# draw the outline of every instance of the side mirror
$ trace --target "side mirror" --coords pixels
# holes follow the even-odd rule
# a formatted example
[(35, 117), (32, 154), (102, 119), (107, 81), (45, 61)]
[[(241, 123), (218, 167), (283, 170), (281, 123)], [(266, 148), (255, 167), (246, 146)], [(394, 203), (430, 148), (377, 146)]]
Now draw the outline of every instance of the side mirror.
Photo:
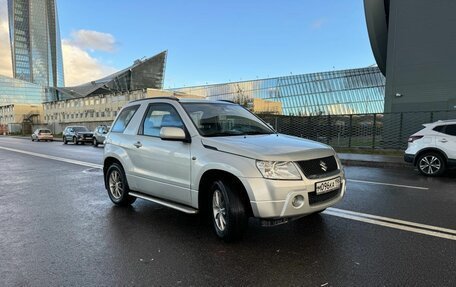
[(181, 141), (186, 141), (187, 139), (187, 137), (183, 129), (182, 128), (174, 127), (162, 127), (160, 130), (160, 137), (162, 140)]

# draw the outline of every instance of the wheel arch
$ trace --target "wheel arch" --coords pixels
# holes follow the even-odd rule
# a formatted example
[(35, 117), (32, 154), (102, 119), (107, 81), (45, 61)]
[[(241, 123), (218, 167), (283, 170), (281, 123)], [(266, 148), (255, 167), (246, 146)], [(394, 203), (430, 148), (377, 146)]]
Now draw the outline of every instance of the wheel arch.
[(104, 158), (103, 167), (103, 175), (105, 187), (106, 189), (108, 188), (108, 184), (106, 178), (106, 173), (109, 167), (114, 163), (116, 163), (120, 165), (123, 170), (124, 168), (120, 160), (112, 156), (111, 156)]
[(440, 149), (439, 148), (431, 147), (430, 148), (426, 148), (419, 151), (416, 155), (414, 159), (413, 165), (416, 166), (418, 162), (418, 160), (423, 154), (431, 152), (434, 152), (439, 154), (442, 155), (442, 156), (445, 161), (445, 165), (448, 161), (448, 157), (446, 153)]
[(236, 188), (235, 190), (239, 193), (247, 211), (248, 216), (253, 216), (253, 212), (251, 206), (249, 197), (246, 189), (244, 185), (240, 179), (235, 175), (229, 172), (223, 170), (217, 169), (211, 169), (204, 172), (200, 179), (198, 187), (198, 207), (201, 211), (203, 213), (207, 212), (207, 208), (209, 200), (209, 189), (212, 182), (217, 179), (228, 181), (229, 183), (234, 184)]

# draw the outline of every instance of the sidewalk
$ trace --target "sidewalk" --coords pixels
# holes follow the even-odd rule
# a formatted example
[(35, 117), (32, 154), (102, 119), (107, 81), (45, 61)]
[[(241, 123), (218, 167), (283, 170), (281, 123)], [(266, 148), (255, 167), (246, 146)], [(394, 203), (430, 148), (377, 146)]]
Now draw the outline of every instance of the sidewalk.
[(405, 162), (402, 156), (393, 156), (370, 154), (366, 154), (344, 153), (338, 153), (338, 155), (341, 160), (343, 165), (350, 166), (358, 166), (375, 167), (379, 167), (383, 168), (387, 167), (394, 168), (414, 168), (411, 164)]

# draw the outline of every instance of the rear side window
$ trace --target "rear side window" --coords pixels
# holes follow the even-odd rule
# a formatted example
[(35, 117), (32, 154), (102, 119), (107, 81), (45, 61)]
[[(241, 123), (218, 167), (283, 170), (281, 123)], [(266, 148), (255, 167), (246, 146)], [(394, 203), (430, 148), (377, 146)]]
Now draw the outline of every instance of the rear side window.
[(445, 134), (452, 135), (452, 136), (456, 136), (456, 124), (452, 124), (454, 125), (447, 125), (445, 130)]
[(126, 128), (136, 112), (140, 105), (134, 105), (136, 106), (131, 106), (123, 109), (118, 117), (111, 130), (113, 132), (115, 132), (122, 133)]
[(445, 127), (444, 125), (440, 125), (442, 126), (437, 126), (433, 128), (434, 131), (441, 132), (442, 133)]

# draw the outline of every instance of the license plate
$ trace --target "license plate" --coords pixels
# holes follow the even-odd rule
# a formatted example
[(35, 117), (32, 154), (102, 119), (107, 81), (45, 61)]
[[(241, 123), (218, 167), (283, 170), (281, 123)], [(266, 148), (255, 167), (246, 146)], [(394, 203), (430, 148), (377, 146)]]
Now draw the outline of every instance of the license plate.
[(340, 188), (341, 182), (341, 178), (339, 177), (333, 179), (321, 182), (316, 183), (315, 186), (315, 190), (317, 195), (326, 193)]

